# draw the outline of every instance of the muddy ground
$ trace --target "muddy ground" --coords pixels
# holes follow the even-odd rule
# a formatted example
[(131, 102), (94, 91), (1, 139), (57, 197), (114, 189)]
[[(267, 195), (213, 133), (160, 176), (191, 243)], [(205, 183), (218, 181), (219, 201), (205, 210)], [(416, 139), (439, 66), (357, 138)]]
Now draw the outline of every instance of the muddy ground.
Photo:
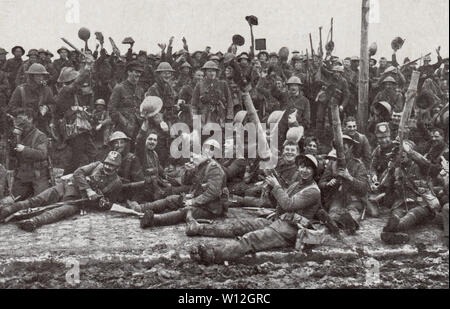
[[(250, 289), (267, 288), (449, 288), (449, 277), (448, 248), (442, 246), (441, 238), (442, 232), (438, 225), (432, 224), (411, 233), (412, 238), (409, 244), (400, 246), (386, 246), (380, 242), (379, 233), (386, 219), (365, 219), (357, 235), (345, 237), (345, 242), (331, 238), (326, 244), (301, 252), (290, 250), (279, 250), (248, 255), (237, 261), (214, 266), (203, 266), (191, 261), (188, 252), (190, 247), (201, 242), (216, 243), (231, 240), (185, 236), (183, 224), (175, 226), (141, 230), (137, 218), (111, 213), (90, 213), (85, 216), (78, 216), (62, 222), (43, 227), (32, 233), (22, 232), (14, 224), (0, 225), (0, 288), (199, 288), (246, 288)], [(240, 209), (230, 209), (228, 220), (250, 215)]]

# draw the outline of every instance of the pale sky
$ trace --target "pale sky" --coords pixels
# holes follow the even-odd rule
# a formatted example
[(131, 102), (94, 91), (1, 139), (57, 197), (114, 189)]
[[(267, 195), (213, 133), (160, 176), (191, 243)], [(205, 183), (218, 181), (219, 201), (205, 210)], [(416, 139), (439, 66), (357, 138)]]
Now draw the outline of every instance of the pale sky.
[[(249, 27), (245, 19), (245, 15), (256, 15), (259, 20), (259, 26), (254, 27), (255, 38), (266, 38), (268, 51), (277, 51), (283, 46), (287, 46), (292, 51), (309, 49), (309, 32), (313, 35), (314, 49), (318, 46), (318, 27), (323, 25), (323, 39), (325, 44), (330, 25), (330, 19), (334, 16), (334, 27), (335, 55), (342, 56), (359, 55), (361, 12), (361, 0), (145, 0), (78, 0), (80, 8), (79, 23), (68, 23), (66, 17), (69, 13), (65, 5), (77, 0), (0, 0), (0, 46), (10, 51), (13, 45), (23, 45), (26, 49), (42, 47), (54, 51), (64, 44), (59, 38), (65, 37), (79, 48), (83, 47), (83, 42), (77, 37), (78, 29), (83, 26), (91, 29), (90, 49), (95, 48), (96, 41), (94, 31), (102, 31), (105, 37), (105, 47), (110, 51), (109, 36), (113, 37), (122, 52), (126, 52), (126, 45), (120, 44), (124, 37), (132, 36), (136, 42), (135, 47), (136, 52), (142, 49), (155, 53), (159, 51), (157, 43), (167, 42), (170, 36), (174, 35), (174, 51), (182, 48), (181, 37), (186, 36), (191, 52), (211, 46), (213, 52), (220, 50), (224, 52), (229, 45), (233, 34), (242, 34), (247, 42), (239, 51), (249, 50), (250, 34)], [(394, 37), (399, 36), (406, 39), (405, 45), (398, 53), (400, 63), (406, 55), (413, 59), (430, 52), (435, 60), (435, 50), (440, 44), (442, 56), (449, 56), (449, 0), (379, 0), (372, 5), (379, 8), (374, 20), (379, 19), (379, 23), (370, 23), (369, 28), (369, 43), (377, 41), (378, 47), (377, 59), (382, 56), (390, 57), (391, 53), (390, 43)]]

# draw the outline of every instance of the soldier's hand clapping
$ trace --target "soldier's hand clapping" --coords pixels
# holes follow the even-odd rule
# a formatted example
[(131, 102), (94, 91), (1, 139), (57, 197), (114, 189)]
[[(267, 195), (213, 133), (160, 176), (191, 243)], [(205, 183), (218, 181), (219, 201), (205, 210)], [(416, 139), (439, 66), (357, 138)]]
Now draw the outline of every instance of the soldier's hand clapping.
[(25, 146), (21, 144), (17, 144), (16, 148), (15, 146), (15, 151), (20, 152), (22, 152), (24, 150)]
[(273, 187), (277, 186), (281, 186), (280, 185), (276, 177), (272, 175), (270, 175), (266, 177), (266, 181), (269, 185)]

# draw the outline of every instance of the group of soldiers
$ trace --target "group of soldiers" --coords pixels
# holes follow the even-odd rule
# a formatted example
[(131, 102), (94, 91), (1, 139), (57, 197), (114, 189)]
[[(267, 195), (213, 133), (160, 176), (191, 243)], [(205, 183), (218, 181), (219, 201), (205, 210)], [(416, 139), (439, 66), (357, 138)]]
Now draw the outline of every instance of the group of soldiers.
[[(408, 230), (436, 220), (444, 227), (443, 240), (448, 245), (448, 145), (449, 59), (442, 59), (437, 48), (438, 63), (432, 64), (428, 54), (420, 66), (406, 58), (402, 66), (397, 62), (395, 49), (391, 61), (371, 58), (369, 72), (369, 119), (366, 128), (358, 128), (358, 87), (360, 58), (356, 57), (339, 58), (329, 53), (310, 56), (283, 47), (279, 52), (237, 52), (238, 46), (232, 43), (226, 53), (212, 53), (210, 48), (191, 53), (184, 37), (182, 50), (173, 52), (173, 36), (167, 44), (159, 44), (160, 54), (134, 53), (132, 39), (127, 54), (122, 56), (116, 47), (110, 54), (101, 44), (101, 51), (58, 49), (59, 59), (52, 61), (53, 53), (44, 49), (30, 49), (27, 54), (21, 46), (11, 48), (12, 57), (6, 60), (8, 51), (0, 47), (0, 131), (5, 150), (2, 156), (0, 194), (4, 198), (0, 207), (0, 221), (15, 219), (21, 230), (30, 231), (89, 210), (106, 211), (118, 204), (139, 216), (142, 229), (186, 222), (186, 235), (191, 236), (231, 237), (240, 239), (220, 247), (202, 244), (191, 250), (192, 258), (204, 263), (217, 263), (238, 258), (250, 252), (287, 247), (302, 249), (316, 243), (324, 231), (336, 236), (356, 233), (365, 217), (377, 217), (384, 212), (389, 212), (389, 218), (380, 234), (381, 240), (389, 245), (409, 242)], [(203, 125), (216, 124), (224, 131), (227, 123), (239, 125), (268, 123), (273, 130), (263, 131), (267, 136), (276, 135), (279, 147), (266, 155), (258, 154), (256, 158), (237, 156), (238, 137), (243, 137), (245, 153), (253, 146), (237, 129), (229, 139), (218, 139), (194, 130), (193, 122), (197, 117)], [(412, 113), (405, 129), (400, 121), (405, 108), (406, 94), (414, 71), (421, 72)], [(237, 219), (231, 222), (214, 219), (225, 218), (229, 207), (246, 207), (257, 212), (254, 219)], [(171, 155), (173, 142), (179, 138), (190, 146), (189, 156), (178, 158)], [(65, 171), (55, 179), (52, 161), (63, 149), (69, 149), (70, 157), (59, 166)], [(338, 104), (341, 135), (333, 133), (332, 104)], [(185, 123), (191, 130), (190, 134), (174, 132), (174, 124)], [(260, 167), (275, 155), (276, 165), (269, 168)], [(407, 131), (406, 135), (399, 140), (399, 133)], [(195, 142), (201, 146), (197, 152), (194, 146)]]

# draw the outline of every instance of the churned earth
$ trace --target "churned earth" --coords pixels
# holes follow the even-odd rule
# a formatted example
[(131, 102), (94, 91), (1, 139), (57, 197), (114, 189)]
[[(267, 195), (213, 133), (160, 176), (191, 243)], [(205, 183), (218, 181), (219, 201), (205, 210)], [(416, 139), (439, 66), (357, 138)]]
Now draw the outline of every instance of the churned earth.
[[(436, 225), (432, 224), (411, 233), (412, 239), (408, 245), (387, 246), (380, 242), (379, 233), (386, 219), (366, 219), (355, 236), (347, 236), (342, 240), (330, 239), (324, 244), (303, 252), (291, 250), (277, 250), (248, 255), (238, 261), (212, 266), (199, 265), (191, 260), (188, 252), (190, 247), (201, 242), (220, 243), (231, 240), (223, 239), (185, 236), (185, 224), (141, 230), (138, 218), (112, 213), (90, 213), (85, 216), (79, 216), (54, 224), (42, 227), (32, 233), (23, 232), (13, 224), (0, 225), (0, 288), (218, 288), (222, 289), (249, 288), (410, 288), (449, 288), (449, 260), (447, 247), (443, 247), (441, 241), (442, 230)], [(229, 209), (228, 220), (252, 215), (242, 209)]]

